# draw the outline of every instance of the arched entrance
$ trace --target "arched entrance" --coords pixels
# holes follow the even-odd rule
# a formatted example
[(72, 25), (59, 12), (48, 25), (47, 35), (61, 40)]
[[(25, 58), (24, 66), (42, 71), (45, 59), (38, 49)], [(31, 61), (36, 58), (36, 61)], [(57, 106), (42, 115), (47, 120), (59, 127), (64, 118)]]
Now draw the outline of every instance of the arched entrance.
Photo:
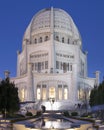
[(50, 87), (49, 90), (49, 98), (54, 98), (55, 100), (55, 95), (56, 95), (55, 91), (55, 87)]

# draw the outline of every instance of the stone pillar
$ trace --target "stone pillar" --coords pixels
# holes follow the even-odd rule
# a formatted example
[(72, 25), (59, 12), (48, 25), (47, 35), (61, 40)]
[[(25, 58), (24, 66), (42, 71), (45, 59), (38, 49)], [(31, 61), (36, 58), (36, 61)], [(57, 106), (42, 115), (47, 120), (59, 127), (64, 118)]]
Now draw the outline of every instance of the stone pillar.
[(73, 64), (72, 67), (72, 84), (71, 89), (72, 93), (71, 94), (71, 98), (73, 102), (73, 103), (78, 100), (78, 87), (77, 89), (78, 77), (77, 68), (77, 64)]
[(95, 73), (96, 81), (95, 79), (95, 84), (98, 88), (99, 85), (100, 77), (100, 71), (96, 71)]
[(34, 101), (34, 91), (33, 84), (33, 80), (32, 67), (32, 63), (28, 63), (28, 76), (27, 89), (27, 100), (30, 101)]

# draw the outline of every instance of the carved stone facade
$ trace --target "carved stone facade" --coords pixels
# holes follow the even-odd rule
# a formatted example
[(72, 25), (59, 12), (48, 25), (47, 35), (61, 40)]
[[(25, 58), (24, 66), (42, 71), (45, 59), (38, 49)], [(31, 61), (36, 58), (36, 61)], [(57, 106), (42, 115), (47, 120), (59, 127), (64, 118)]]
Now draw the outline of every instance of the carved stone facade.
[[(52, 8), (50, 9), (44, 9), (38, 12), (32, 19), (24, 34), (22, 45), (22, 53), (18, 52), (17, 65), (17, 77), (11, 79), (15, 83), (19, 90), (19, 94), (21, 101), (35, 101), (38, 105), (41, 104), (45, 105), (47, 110), (54, 109), (69, 109), (77, 103), (85, 101), (85, 92), (87, 92), (87, 98), (91, 90), (97, 83), (98, 86), (99, 79), (98, 81), (99, 75), (97, 74), (96, 78), (91, 78), (87, 77), (87, 53), (82, 52), (82, 43), (80, 35), (78, 30), (71, 17), (68, 13), (61, 9)], [(52, 107), (52, 101), (54, 102)]]

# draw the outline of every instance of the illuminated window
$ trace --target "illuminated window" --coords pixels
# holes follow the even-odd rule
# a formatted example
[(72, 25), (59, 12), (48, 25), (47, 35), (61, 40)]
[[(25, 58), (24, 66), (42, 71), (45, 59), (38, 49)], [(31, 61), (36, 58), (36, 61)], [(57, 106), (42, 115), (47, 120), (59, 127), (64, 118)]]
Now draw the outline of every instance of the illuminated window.
[(41, 92), (40, 85), (38, 85), (37, 88), (37, 99), (40, 100), (41, 98)]
[(58, 99), (61, 100), (62, 98), (62, 85), (58, 85)]
[(55, 98), (55, 88), (53, 87), (52, 86), (49, 90), (49, 98)]
[(24, 87), (21, 91), (21, 100), (24, 101), (25, 93)]
[(68, 98), (68, 89), (67, 85), (64, 85), (64, 99), (67, 100)]
[(80, 88), (78, 91), (78, 99), (80, 99)]
[(78, 98), (83, 99), (84, 99), (84, 92), (83, 88), (80, 88), (79, 95), (81, 96)]
[(42, 99), (45, 100), (46, 98), (46, 85), (42, 85)]

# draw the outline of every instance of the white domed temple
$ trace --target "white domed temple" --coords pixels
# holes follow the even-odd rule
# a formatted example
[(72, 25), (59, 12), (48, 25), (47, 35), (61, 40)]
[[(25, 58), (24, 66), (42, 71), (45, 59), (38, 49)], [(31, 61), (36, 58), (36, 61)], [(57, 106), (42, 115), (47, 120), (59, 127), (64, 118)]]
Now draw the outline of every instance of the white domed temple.
[(63, 110), (69, 109), (77, 103), (85, 101), (86, 92), (88, 100), (90, 92), (94, 85), (99, 85), (99, 73), (100, 72), (96, 71), (96, 78), (89, 78), (87, 74), (87, 52), (82, 52), (82, 42), (80, 34), (76, 26), (71, 17), (68, 13), (61, 9), (55, 8), (50, 8), (48, 9), (44, 9), (40, 11), (33, 17), (24, 34), (22, 44), (22, 50), (20, 53), (18, 50), (17, 63), (17, 77), (11, 79), (16, 85), (18, 87), (20, 100), (23, 102), (34, 101), (37, 108), (41, 105), (45, 105), (47, 110), (60, 110), (65, 109)]

